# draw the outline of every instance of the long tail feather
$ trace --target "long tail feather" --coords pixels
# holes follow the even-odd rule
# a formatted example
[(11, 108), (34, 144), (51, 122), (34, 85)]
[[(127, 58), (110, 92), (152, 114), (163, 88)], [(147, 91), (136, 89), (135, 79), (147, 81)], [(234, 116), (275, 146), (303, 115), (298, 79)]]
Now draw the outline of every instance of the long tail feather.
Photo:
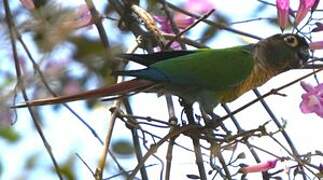
[(155, 83), (154, 82), (146, 80), (135, 79), (133, 80), (127, 81), (119, 83), (109, 87), (105, 87), (73, 95), (63, 96), (50, 98), (34, 100), (13, 106), (10, 108), (20, 108), (30, 106), (35, 106), (53, 104), (62, 103), (79, 100), (86, 99), (92, 99), (101, 97), (106, 96), (123, 95), (130, 92), (134, 91), (138, 91), (146, 88), (153, 85)]

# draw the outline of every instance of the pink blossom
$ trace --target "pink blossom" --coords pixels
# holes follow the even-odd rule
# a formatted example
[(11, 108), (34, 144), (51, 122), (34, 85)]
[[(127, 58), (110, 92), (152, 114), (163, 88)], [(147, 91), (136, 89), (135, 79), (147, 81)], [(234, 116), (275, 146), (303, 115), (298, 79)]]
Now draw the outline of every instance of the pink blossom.
[(63, 61), (60, 62), (50, 61), (46, 64), (44, 68), (45, 70), (45, 72), (48, 77), (52, 77), (59, 76), (63, 74), (65, 69), (68, 62), (63, 60)]
[(200, 14), (203, 14), (208, 12), (213, 9), (214, 9), (214, 3), (213, 5), (212, 1), (208, 0), (189, 0), (185, 3), (185, 7), (184, 8), (188, 11)]
[[(188, 11), (194, 13), (202, 14), (206, 13), (214, 8), (214, 5), (210, 2), (212, 1), (204, 0), (188, 0), (186, 3), (184, 8)], [(194, 22), (195, 18), (185, 15), (181, 13), (176, 13), (174, 17), (174, 21), (176, 24), (180, 29), (184, 29), (190, 25)], [(160, 29), (164, 32), (169, 33), (173, 33), (170, 21), (168, 19), (166, 16), (154, 16), (155, 20), (160, 24)]]
[(304, 19), (307, 14), (311, 9), (316, 2), (316, 0), (300, 0), (300, 3), (298, 8), (297, 13), (295, 20), (295, 24), (297, 25)]
[[(202, 14), (206, 13), (214, 8), (214, 5), (208, 0), (188, 0), (185, 4), (185, 10), (194, 13)], [(185, 15), (181, 13), (176, 13), (174, 16), (174, 21), (176, 25), (179, 29), (184, 29), (194, 23), (195, 19), (195, 18)], [(159, 24), (160, 28), (160, 30), (166, 33), (174, 33), (172, 28), (171, 23), (168, 18), (169, 17), (163, 16), (154, 16), (155, 21)], [(174, 49), (179, 49), (180, 47), (178, 42), (173, 42), (171, 46)]]
[(278, 161), (278, 159), (274, 160), (272, 160), (262, 163), (241, 168), (240, 171), (241, 172), (245, 174), (248, 173), (260, 172), (267, 171), (270, 169), (275, 168)]
[(77, 12), (76, 13), (76, 18), (78, 19), (75, 19), (74, 24), (74, 28), (81, 28), (86, 26), (91, 25), (94, 23), (91, 12), (90, 11), (87, 5), (84, 4), (84, 5), (79, 6), (79, 8)]
[(283, 30), (287, 28), (289, 21), (288, 22), (289, 12), (289, 0), (276, 0), (276, 4), (278, 16), (278, 22), (280, 26), (281, 29)]
[[(204, 14), (214, 9), (214, 6), (212, 2), (208, 0), (188, 0), (185, 4), (184, 9), (190, 12), (200, 14), (198, 15)], [(191, 17), (181, 13), (176, 13), (174, 19), (176, 23), (176, 24), (179, 28), (184, 29), (188, 26), (192, 24), (195, 20), (195, 18)]]
[(64, 86), (63, 91), (63, 95), (67, 95), (76, 94), (80, 92), (81, 90), (79, 82), (75, 80), (69, 80), (69, 82)]
[(317, 42), (313, 42), (309, 43), (309, 45), (310, 49), (314, 50), (319, 49), (323, 49), (323, 41), (315, 41)]
[(0, 107), (0, 128), (6, 127), (10, 127), (13, 122), (12, 122), (14, 118), (14, 114), (9, 108), (5, 107)]
[(193, 17), (189, 17), (184, 15), (185, 16), (178, 16), (180, 15), (174, 17), (176, 24), (180, 29), (184, 29), (190, 25), (194, 23), (195, 19)]
[(33, 1), (34, 0), (20, 0), (21, 4), (27, 9), (30, 10), (34, 10), (35, 9), (35, 5)]
[(302, 81), (301, 84), (302, 88), (307, 92), (302, 95), (302, 101), (300, 105), (300, 108), (303, 113), (316, 113), (318, 116), (323, 117), (323, 84), (320, 84), (314, 87), (311, 85)]
[(311, 9), (313, 13), (314, 9), (315, 11), (316, 9), (317, 8), (320, 1), (321, 0), (315, 0), (315, 1)]
[(160, 30), (166, 33), (173, 33), (173, 32), (170, 22), (166, 16), (154, 16), (155, 21), (160, 25)]
[(64, 26), (76, 29), (82, 28), (93, 24), (94, 22), (90, 11), (87, 5), (84, 4), (79, 6), (77, 11), (75, 11), (74, 15), (74, 19), (68, 20), (65, 23), (64, 21)]

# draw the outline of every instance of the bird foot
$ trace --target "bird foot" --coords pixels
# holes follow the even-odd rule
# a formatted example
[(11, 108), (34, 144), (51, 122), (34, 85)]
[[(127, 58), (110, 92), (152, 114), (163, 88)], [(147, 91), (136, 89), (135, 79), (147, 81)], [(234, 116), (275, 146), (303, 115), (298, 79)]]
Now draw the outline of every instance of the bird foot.
[(220, 126), (224, 132), (225, 131), (229, 136), (232, 132), (226, 128), (224, 124), (221, 120), (221, 117), (218, 115), (214, 113), (213, 113), (209, 115), (213, 118), (210, 120), (214, 121), (210, 123), (215, 124), (216, 124)]

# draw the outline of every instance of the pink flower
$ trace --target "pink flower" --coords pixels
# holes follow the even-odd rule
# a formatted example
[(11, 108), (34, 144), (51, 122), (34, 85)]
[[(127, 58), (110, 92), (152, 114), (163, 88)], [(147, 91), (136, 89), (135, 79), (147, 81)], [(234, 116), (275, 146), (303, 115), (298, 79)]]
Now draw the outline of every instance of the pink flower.
[[(214, 6), (213, 5), (210, 1), (206, 0), (188, 0), (185, 5), (184, 9), (190, 12), (201, 14), (207, 13), (208, 11), (212, 10)], [(180, 29), (184, 29), (190, 25), (194, 22), (195, 18), (185, 15), (181, 13), (176, 13), (174, 17), (174, 21), (176, 24)], [(160, 24), (160, 29), (164, 32), (169, 33), (173, 33), (170, 21), (168, 19), (166, 16), (154, 16), (155, 20)]]
[(68, 62), (63, 60), (63, 61), (60, 62), (50, 61), (46, 64), (44, 68), (45, 70), (46, 76), (51, 77), (61, 76), (64, 72), (66, 67), (67, 67)]
[(71, 27), (75, 29), (77, 29), (85, 27), (93, 24), (94, 22), (90, 11), (87, 5), (83, 4), (85, 5), (80, 5), (78, 9), (75, 13), (74, 16), (76, 17), (72, 20), (69, 20), (64, 23), (64, 26)]
[(80, 92), (81, 90), (81, 88), (79, 82), (75, 80), (69, 80), (69, 82), (64, 86), (63, 91), (63, 95), (67, 95), (76, 94)]
[[(185, 4), (185, 10), (186, 10), (193, 13), (203, 14), (208, 12), (214, 8), (214, 5), (208, 0), (188, 0)], [(181, 13), (176, 13), (174, 17), (174, 21), (176, 25), (179, 29), (184, 29), (194, 23), (195, 19), (195, 18), (185, 15)], [(160, 30), (166, 33), (174, 33), (170, 22), (166, 16), (154, 16), (155, 21), (160, 25)], [(180, 48), (179, 43), (177, 42), (173, 42), (171, 46), (174, 50)]]
[(189, 11), (192, 12), (200, 14), (203, 14), (208, 12), (213, 9), (214, 9), (214, 4), (209, 0), (189, 0), (185, 3), (185, 7), (184, 8)]
[(166, 16), (154, 16), (155, 21), (160, 25), (160, 30), (166, 33), (173, 33), (173, 32), (170, 22)]
[(180, 29), (184, 29), (190, 25), (194, 23), (195, 19), (191, 17), (185, 16), (186, 15), (182, 16), (178, 15), (174, 17), (176, 24)]
[(323, 49), (323, 41), (315, 41), (317, 42), (313, 42), (309, 43), (309, 45), (310, 49), (314, 50), (319, 49)]
[(297, 25), (304, 19), (307, 14), (316, 3), (317, 0), (300, 0), (300, 2), (297, 13), (295, 20), (295, 24)]
[(289, 0), (276, 0), (276, 4), (278, 16), (278, 22), (280, 26), (281, 30), (283, 30), (287, 28), (289, 21), (288, 22), (289, 12)]
[(35, 5), (33, 1), (34, 0), (20, 0), (21, 4), (27, 9), (30, 10), (34, 10), (35, 9)]
[(316, 10), (317, 7), (320, 1), (321, 0), (315, 0), (315, 1), (311, 9), (312, 9), (312, 13), (315, 9)]
[[(202, 15), (200, 14), (204, 14), (214, 9), (214, 5), (210, 2), (212, 1), (204, 0), (188, 0), (185, 4), (184, 9), (190, 12), (196, 13)], [(174, 19), (176, 23), (179, 28), (184, 29), (188, 26), (192, 24), (195, 20), (195, 18), (191, 17), (181, 13), (176, 13)]]
[(313, 86), (302, 81), (301, 84), (302, 88), (306, 91), (306, 93), (302, 95), (302, 101), (300, 105), (300, 108), (303, 113), (316, 113), (318, 116), (323, 117), (323, 84), (320, 84), (314, 87)]
[(79, 10), (76, 13), (77, 20), (76, 18), (75, 23), (75, 28), (81, 28), (86, 26), (91, 25), (94, 23), (91, 12), (90, 11), (87, 5), (84, 4), (84, 5), (79, 6)]
[(12, 125), (14, 117), (14, 114), (9, 108), (5, 107), (0, 107), (0, 128), (9, 127)]
[(272, 160), (262, 163), (241, 168), (240, 171), (241, 172), (245, 174), (249, 173), (258, 172), (268, 171), (270, 169), (275, 168), (278, 161), (278, 159), (274, 160)]

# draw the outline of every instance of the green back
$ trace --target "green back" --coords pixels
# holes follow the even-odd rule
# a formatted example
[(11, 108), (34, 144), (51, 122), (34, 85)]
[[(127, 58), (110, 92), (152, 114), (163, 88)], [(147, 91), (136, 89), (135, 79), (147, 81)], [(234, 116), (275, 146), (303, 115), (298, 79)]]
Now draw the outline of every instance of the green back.
[(253, 67), (253, 58), (251, 54), (245, 46), (239, 46), (237, 47), (228, 48), (222, 49), (205, 49), (199, 50), (195, 53), (190, 54), (173, 58), (153, 64), (150, 67), (157, 69), (167, 76), (170, 82), (179, 85), (183, 85), (194, 86), (207, 89), (217, 90), (221, 90), (236, 86), (238, 84), (242, 81), (247, 78)]

